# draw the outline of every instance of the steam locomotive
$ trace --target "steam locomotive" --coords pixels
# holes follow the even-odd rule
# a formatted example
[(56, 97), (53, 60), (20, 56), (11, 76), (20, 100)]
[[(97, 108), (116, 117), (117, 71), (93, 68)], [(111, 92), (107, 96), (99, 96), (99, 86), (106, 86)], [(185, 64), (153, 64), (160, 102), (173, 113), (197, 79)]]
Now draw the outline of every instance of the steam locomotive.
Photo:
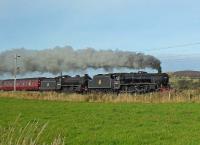
[[(165, 90), (170, 88), (169, 87), (169, 78), (168, 74), (164, 73), (149, 73), (140, 71), (137, 73), (118, 73), (100, 74), (96, 75), (91, 78), (87, 73), (83, 76), (79, 76), (79, 75), (72, 77), (67, 75), (61, 76), (63, 75), (53, 78), (45, 78), (43, 77), (39, 78), (35, 78), (17, 79), (16, 82), (16, 90), (19, 91), (49, 91), (64, 92), (68, 93), (73, 92), (81, 93), (100, 92), (109, 93), (107, 92), (116, 93), (145, 93)], [(15, 80), (12, 79), (8, 80), (0, 80), (0, 90), (3, 91), (12, 91), (14, 87), (14, 81)]]

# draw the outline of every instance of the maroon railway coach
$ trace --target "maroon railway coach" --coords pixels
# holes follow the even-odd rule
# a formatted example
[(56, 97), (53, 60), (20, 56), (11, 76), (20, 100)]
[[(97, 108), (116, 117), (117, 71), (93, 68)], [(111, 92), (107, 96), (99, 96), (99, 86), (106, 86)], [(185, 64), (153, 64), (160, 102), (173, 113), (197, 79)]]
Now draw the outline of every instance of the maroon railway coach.
[[(41, 84), (41, 82), (42, 78), (27, 78), (25, 79), (17, 79), (16, 82), (16, 90), (19, 91), (39, 91)], [(8, 80), (4, 80), (0, 81), (0, 90), (5, 91), (10, 91), (14, 90), (14, 80), (12, 79)]]

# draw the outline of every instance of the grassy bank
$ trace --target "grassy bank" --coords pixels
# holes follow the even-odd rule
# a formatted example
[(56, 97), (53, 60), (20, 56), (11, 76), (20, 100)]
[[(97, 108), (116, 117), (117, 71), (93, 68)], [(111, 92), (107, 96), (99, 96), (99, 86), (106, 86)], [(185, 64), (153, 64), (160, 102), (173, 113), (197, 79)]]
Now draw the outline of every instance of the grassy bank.
[(120, 95), (114, 94), (83, 94), (85, 95), (79, 94), (66, 94), (62, 93), (46, 92), (40, 93), (42, 92), (0, 92), (0, 98), (14, 98), (42, 100), (62, 101), (79, 102), (96, 102), (117, 103), (175, 103), (186, 102), (184, 103), (193, 102), (200, 102), (200, 89), (192, 89), (188, 90), (181, 90), (177, 91), (173, 90), (165, 92), (150, 93), (144, 94), (118, 94)]
[(173, 144), (179, 145), (186, 144), (190, 144), (195, 145), (199, 144), (200, 136), (200, 104), (191, 103), (159, 104), (141, 104), (113, 103), (98, 103), (74, 102), (27, 100), (7, 98), (0, 98), (0, 128), (7, 129), (13, 122), (19, 114), (21, 114), (17, 126), (26, 126), (28, 122), (37, 120), (40, 125), (48, 123), (40, 137), (38, 144), (44, 142), (50, 144), (55, 137), (60, 136), (64, 138), (65, 144), (74, 145), (81, 144), (96, 145), (103, 144), (108, 145), (146, 144), (157, 145), (162, 144), (166, 145)]

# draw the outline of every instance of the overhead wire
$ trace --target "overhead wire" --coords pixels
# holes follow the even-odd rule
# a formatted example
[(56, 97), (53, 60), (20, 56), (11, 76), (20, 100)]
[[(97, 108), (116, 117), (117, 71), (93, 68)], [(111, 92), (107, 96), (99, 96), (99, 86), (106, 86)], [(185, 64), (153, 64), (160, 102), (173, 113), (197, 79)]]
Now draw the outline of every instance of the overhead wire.
[[(171, 59), (174, 61), (178, 61), (181, 62), (186, 60), (185, 58), (196, 60), (197, 58), (199, 61), (200, 57), (200, 53), (192, 53), (187, 54), (174, 54), (170, 56), (170, 54), (167, 55), (169, 56), (159, 56), (159, 59), (163, 59), (161, 60), (163, 61)], [(154, 48), (143, 50), (148, 52), (152, 52), (151, 51), (153, 52), (155, 51), (166, 50), (175, 48), (179, 48), (188, 47), (200, 45), (200, 42), (198, 41), (196, 42), (181, 44), (174, 45), (163, 47)], [(198, 57), (199, 55), (199, 59)]]
[(165, 47), (161, 47), (149, 49), (143, 50), (146, 51), (155, 51), (167, 49), (177, 48), (186, 47), (198, 45), (200, 45), (200, 42), (192, 42), (194, 43), (189, 43), (174, 45)]

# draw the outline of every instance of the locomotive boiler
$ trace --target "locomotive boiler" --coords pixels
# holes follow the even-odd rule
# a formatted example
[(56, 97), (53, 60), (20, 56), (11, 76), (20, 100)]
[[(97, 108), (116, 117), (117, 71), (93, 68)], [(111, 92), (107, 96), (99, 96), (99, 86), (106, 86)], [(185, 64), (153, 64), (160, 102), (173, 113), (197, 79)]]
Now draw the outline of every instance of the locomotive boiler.
[(78, 75), (74, 77), (66, 76), (61, 78), (60, 80), (61, 82), (60, 81), (61, 85), (61, 91), (66, 92), (86, 92), (88, 88), (88, 82), (91, 78), (90, 79), (89, 75), (85, 74), (84, 76), (80, 76)]

